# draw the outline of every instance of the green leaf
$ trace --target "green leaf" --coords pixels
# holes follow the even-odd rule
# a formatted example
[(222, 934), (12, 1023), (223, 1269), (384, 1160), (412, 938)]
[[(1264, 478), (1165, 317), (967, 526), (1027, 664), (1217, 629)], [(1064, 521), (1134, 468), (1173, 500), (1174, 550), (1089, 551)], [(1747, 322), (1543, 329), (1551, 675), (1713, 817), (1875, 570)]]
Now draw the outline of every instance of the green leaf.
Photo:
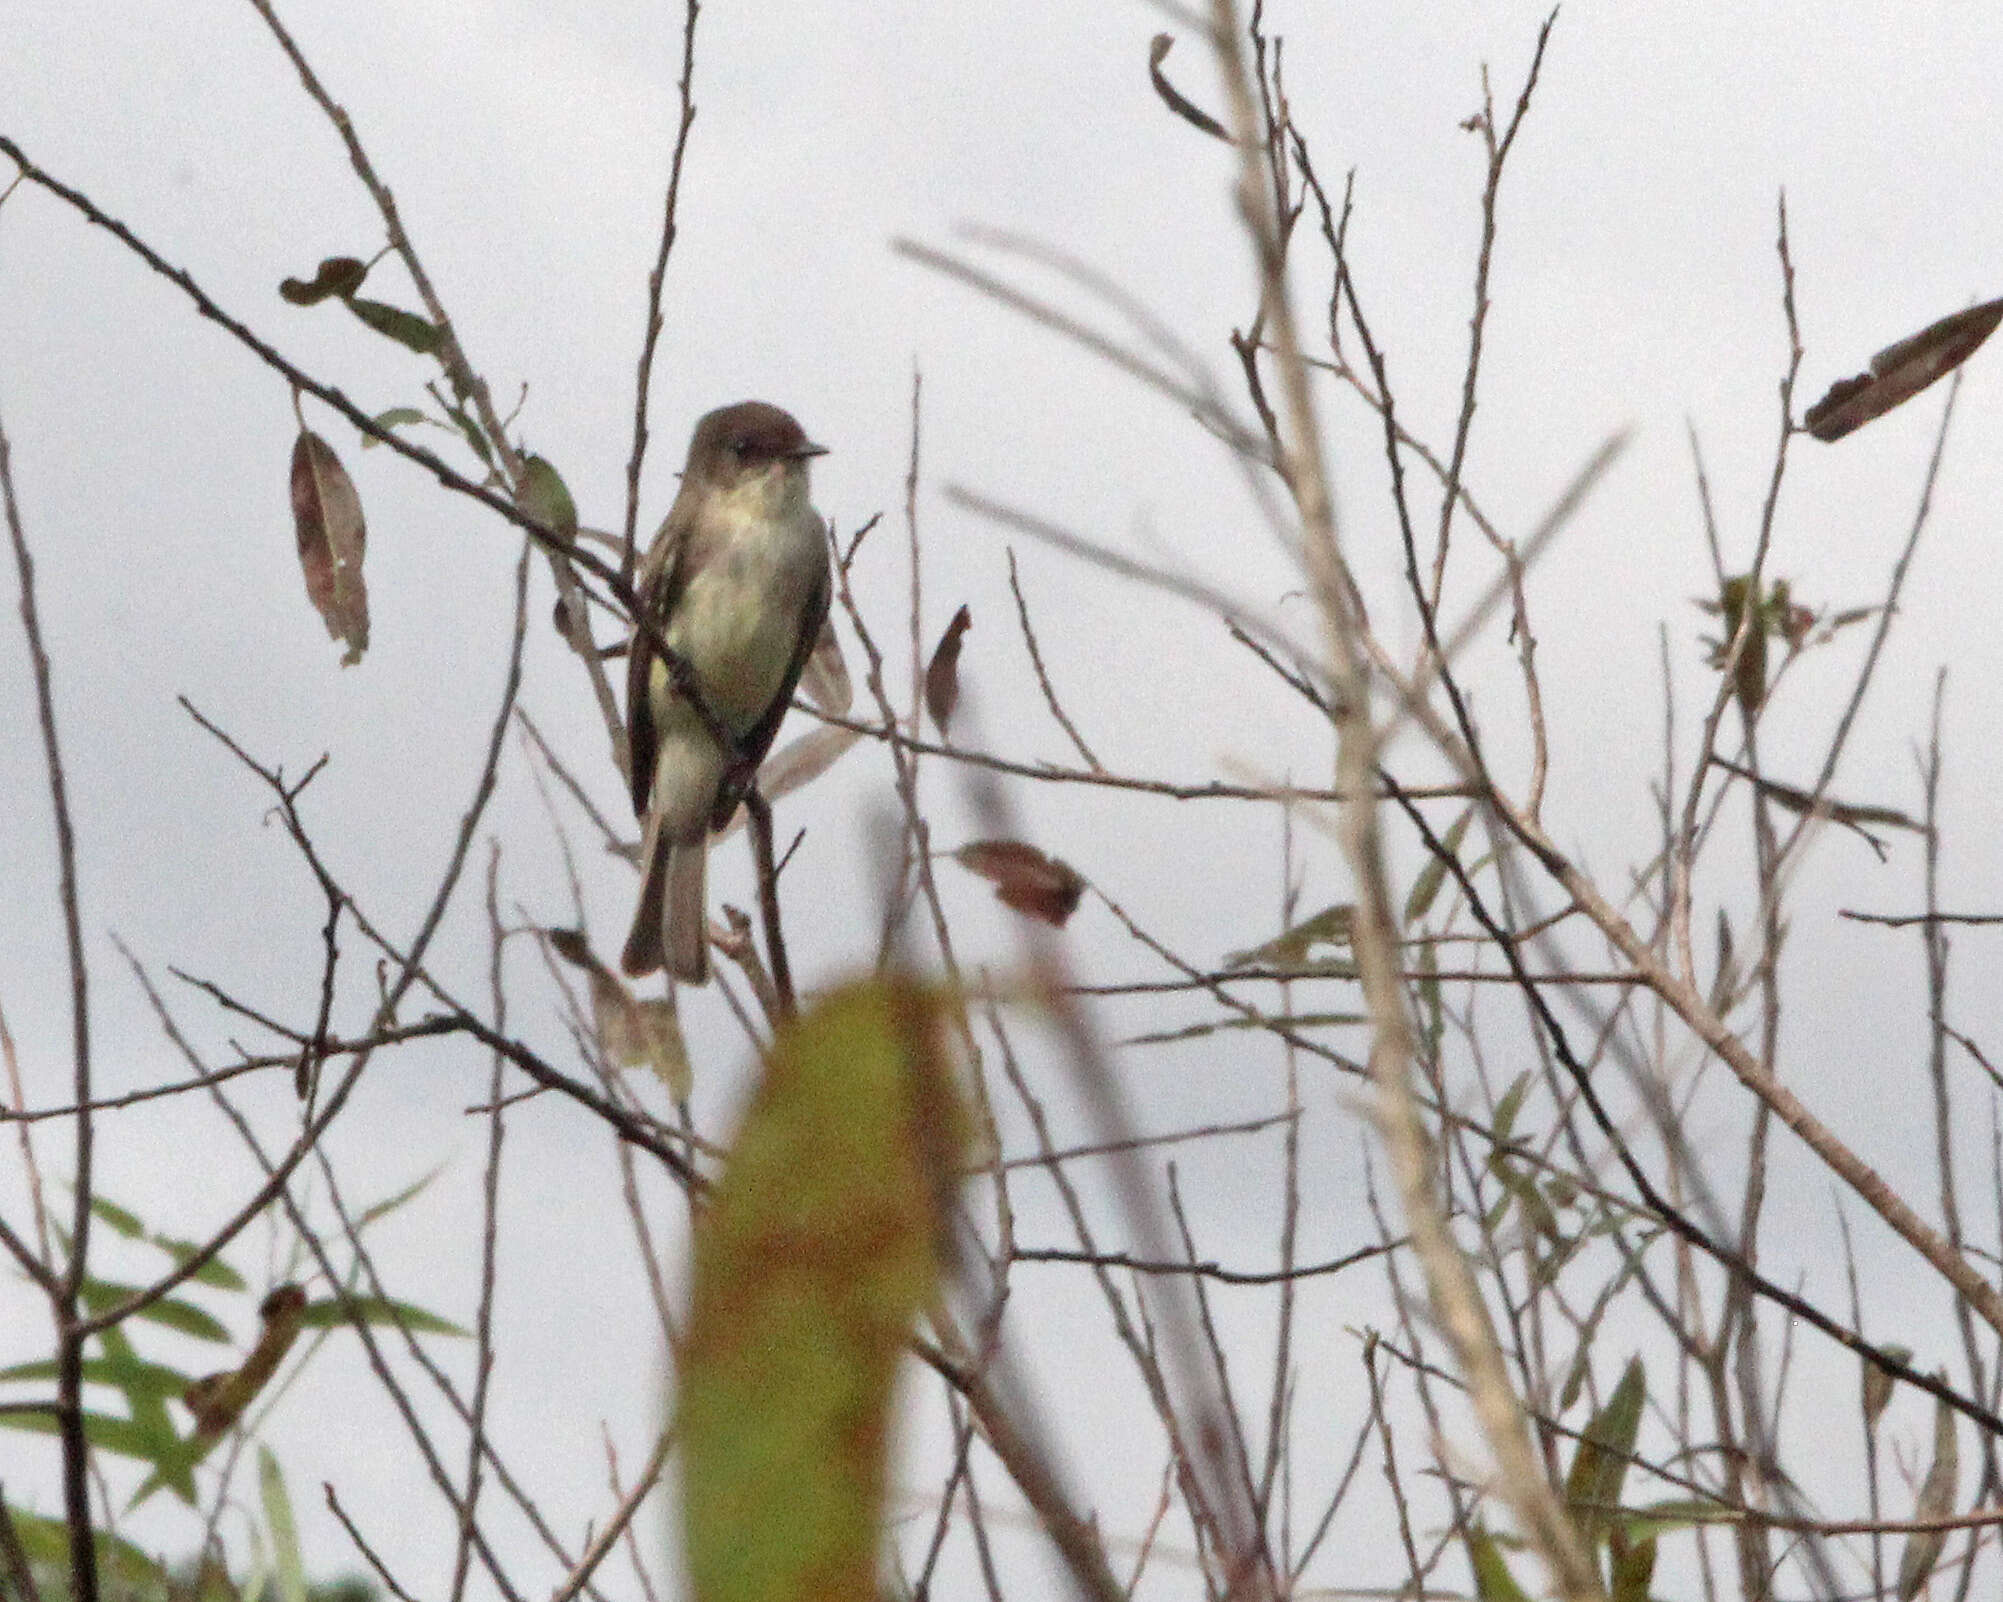
[(365, 1230), (381, 1219), (394, 1213), (425, 1190), (443, 1170), (442, 1164), (424, 1174), (411, 1184), (366, 1208), (357, 1221), (357, 1232)]
[(1301, 968), (1316, 945), (1328, 945), (1346, 950), (1351, 942), (1355, 910), (1353, 904), (1343, 903), (1323, 908), (1262, 945), (1226, 955), (1224, 966), (1228, 969), (1265, 966), (1280, 968)]
[[(100, 1531), (93, 1536), (98, 1560), (101, 1595), (137, 1597), (165, 1597), (175, 1594), (168, 1572), (128, 1540)], [(29, 1512), (12, 1504), (7, 1508), (25, 1554), (35, 1568), (56, 1570), (66, 1578), (69, 1558), (68, 1527), (62, 1519)]]
[[(150, 1303), (131, 1316), (153, 1322), (199, 1339), (226, 1344), (232, 1340), (229, 1332), (217, 1319), (194, 1303), (166, 1296)], [(138, 1294), (138, 1287), (90, 1278), (80, 1289), (80, 1299), (92, 1316), (108, 1311)]]
[(1510, 1573), (1494, 1541), (1485, 1528), (1478, 1524), (1470, 1527), (1465, 1538), (1474, 1575), (1477, 1595), (1481, 1602), (1529, 1602), (1528, 1596)]
[(1657, 1548), (1653, 1537), (1630, 1543), (1617, 1528), (1611, 1538), (1611, 1571), (1610, 1602), (1649, 1602), (1648, 1588), (1654, 1571)]
[(135, 1214), (99, 1195), (93, 1198), (89, 1204), (91, 1212), (118, 1233), (127, 1238), (144, 1238), (146, 1233), (143, 1223)]
[(443, 335), (438, 326), (413, 313), (384, 303), (350, 296), (345, 302), (358, 318), (375, 331), (420, 355), (434, 355), (441, 346)]
[(482, 463), (491, 469), (493, 462), (491, 450), (483, 431), (462, 406), (450, 403), (443, 403), (448, 416), (459, 430)]
[(1645, 1395), (1644, 1371), (1639, 1357), (1631, 1358), (1612, 1395), (1585, 1428), (1567, 1478), (1566, 1491), (1568, 1506), (1581, 1537), (1590, 1547), (1599, 1545), (1618, 1517), (1621, 1488), (1636, 1441)]
[(1444, 882), (1448, 859), (1457, 859), (1460, 846), (1474, 815), (1474, 809), (1471, 803), (1453, 823), (1442, 841), (1442, 852), (1430, 853), (1415, 880), (1404, 910), (1404, 921), (1408, 926), (1423, 918), (1430, 908)]
[[(84, 1438), (95, 1449), (154, 1465), (161, 1477), (181, 1492), (180, 1480), (188, 1483), (184, 1500), (194, 1504), (192, 1481), (187, 1470), (200, 1456), (170, 1431), (164, 1436), (129, 1419), (87, 1410), (84, 1415)], [(0, 1427), (53, 1436), (59, 1433), (53, 1414), (0, 1414)]]
[(352, 1297), (345, 1300), (333, 1299), (308, 1305), (300, 1316), (300, 1327), (337, 1328), (357, 1319), (366, 1324), (395, 1326), (400, 1323), (413, 1333), (466, 1337), (471, 1333), (461, 1326), (410, 1303), (377, 1297)]
[(678, 1428), (683, 1464), (683, 1531), (693, 1595), (702, 1602), (767, 1602), (771, 1599), (876, 1595), (894, 1382), (912, 1322), (935, 1295), (964, 1135), (938, 995), (903, 980), (878, 980), (839, 989), (782, 1032), (695, 1237), (691, 1314), (682, 1349)]
[[(372, 420), (380, 429), (390, 429), (421, 424), (427, 421), (426, 415), (419, 409), (408, 407), (394, 407), (377, 414)], [(371, 435), (363, 434), (360, 445), (365, 451), (382, 443), (379, 439)]]
[(258, 1457), (260, 1497), (266, 1524), (271, 1537), (280, 1602), (306, 1602), (306, 1587), (293, 1512), (280, 1465), (267, 1446), (259, 1444)]
[(578, 527), (578, 516), (574, 501), (563, 479), (553, 465), (539, 455), (529, 454), (523, 458), (523, 480), (518, 498), (521, 510), (566, 540), (575, 538)]
[(1524, 1069), (1514, 1080), (1497, 1105), (1493, 1120), (1494, 1137), (1498, 1143), (1507, 1143), (1530, 1085), (1530, 1072)]
[[(190, 1377), (173, 1368), (132, 1358), (86, 1358), (81, 1366), (83, 1379), (88, 1383), (104, 1384), (130, 1394), (150, 1394), (165, 1398), (177, 1398), (190, 1382)], [(58, 1366), (52, 1358), (13, 1365), (0, 1370), (0, 1381), (54, 1380)]]
[[(218, 1255), (208, 1259), (191, 1277), (194, 1282), (225, 1290), (240, 1292), (248, 1288), (244, 1278)], [(164, 1252), (179, 1266), (194, 1258), (202, 1248), (196, 1243), (170, 1237), (157, 1235), (148, 1237), (150, 1243)]]
[(1122, 1038), (1115, 1044), (1125, 1047), (1179, 1042), (1227, 1032), (1284, 1029), (1298, 1031), (1315, 1028), (1359, 1025), (1369, 1022), (1368, 1013), (1322, 1012), (1251, 1017), (1231, 1016), (1191, 1024), (1175, 1030), (1151, 1032)]
[(1438, 949), (1430, 942), (1421, 947), (1417, 961), (1418, 973), (1417, 990), (1424, 1017), (1425, 1060), (1431, 1062), (1437, 1058), (1444, 1031), (1443, 992), (1438, 976)]

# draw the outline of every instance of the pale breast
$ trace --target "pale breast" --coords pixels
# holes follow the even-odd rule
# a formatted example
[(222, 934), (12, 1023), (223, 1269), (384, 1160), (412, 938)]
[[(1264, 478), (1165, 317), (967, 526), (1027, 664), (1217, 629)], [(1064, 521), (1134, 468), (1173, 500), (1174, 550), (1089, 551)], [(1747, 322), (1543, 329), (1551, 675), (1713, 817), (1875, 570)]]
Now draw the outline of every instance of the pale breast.
[(746, 518), (717, 543), (712, 557), (690, 574), (667, 632), (668, 642), (697, 670), (713, 710), (736, 729), (747, 730), (760, 720), (780, 691), (797, 648), (806, 607), (816, 591), (825, 556), (818, 520)]

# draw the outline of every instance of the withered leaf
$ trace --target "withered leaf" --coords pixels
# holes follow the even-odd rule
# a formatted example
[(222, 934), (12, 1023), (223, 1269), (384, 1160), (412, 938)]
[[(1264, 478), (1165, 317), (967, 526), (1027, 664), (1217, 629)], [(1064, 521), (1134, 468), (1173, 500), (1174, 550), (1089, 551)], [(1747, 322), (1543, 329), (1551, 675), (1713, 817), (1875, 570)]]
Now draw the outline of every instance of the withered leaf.
[(2003, 298), (1940, 319), (1914, 335), (1886, 347), (1872, 358), (1870, 372), (1837, 382), (1804, 416), (1803, 426), (1815, 439), (1831, 443), (1892, 409), (1955, 369), (1979, 348), (2003, 320)]
[(956, 611), (940, 639), (926, 670), (924, 688), (927, 710), (942, 735), (948, 733), (948, 726), (959, 699), (957, 668), (964, 636), (971, 625), (970, 609), (963, 604)]
[(332, 448), (316, 434), (303, 428), (295, 444), (290, 471), (290, 492), (299, 554), (310, 600), (325, 622), (331, 637), (346, 643), (343, 666), (358, 662), (367, 648), (369, 632), (367, 597), (362, 571), (366, 540), (364, 517), (355, 487)]
[(815, 646), (804, 667), (799, 686), (800, 694), (824, 711), (839, 716), (849, 712), (853, 697), (852, 685), (840, 643), (831, 619), (824, 620)]
[(1006, 840), (970, 842), (953, 854), (963, 867), (996, 884), (998, 898), (1009, 907), (1058, 928), (1063, 926), (1077, 908), (1086, 886), (1083, 878), (1067, 864), (1023, 842)]
[(619, 1067), (646, 1067), (655, 1073), (674, 1100), (684, 1103), (692, 1093), (692, 1071), (675, 1003), (669, 998), (636, 999), (622, 981), (595, 955), (580, 930), (550, 929), (543, 931), (553, 951), (588, 974), (597, 1037), (608, 1059)]
[[(1955, 1511), (1958, 1476), (1958, 1456), (1955, 1415), (1945, 1401), (1935, 1399), (1934, 1456), (1915, 1498), (1914, 1521), (1936, 1521), (1950, 1518)], [(1913, 1602), (1927, 1582), (1946, 1544), (1947, 1529), (1915, 1530), (1908, 1535), (1901, 1556), (1897, 1592), (1901, 1602)]]
[(197, 1440), (211, 1441), (221, 1436), (240, 1416), (274, 1375), (298, 1335), (306, 1302), (305, 1292), (296, 1284), (285, 1284), (270, 1293), (259, 1308), (263, 1326), (256, 1344), (239, 1369), (205, 1376), (190, 1383), (181, 1398), (195, 1418)]
[(352, 296), (367, 277), (368, 265), (350, 256), (322, 259), (313, 280), (286, 278), (278, 288), (283, 299), (294, 305), (309, 306), (330, 298)]
[(1190, 102), (1167, 80), (1160, 65), (1173, 48), (1174, 38), (1166, 32), (1153, 36), (1149, 52), (1149, 67), (1151, 80), (1157, 93), (1170, 110), (1200, 130), (1228, 144), (1231, 139), (1221, 124)]
[(345, 302), (356, 316), (375, 331), (405, 346), (421, 356), (435, 354), (442, 342), (442, 330), (436, 325), (406, 310), (376, 301), (349, 295)]
[[(1862, 1411), (1867, 1431), (1875, 1432), (1881, 1417), (1892, 1396), (1894, 1377), (1875, 1364), (1865, 1361), (1862, 1372)], [(1889, 1344), (1883, 1350), (1903, 1364), (1910, 1364), (1913, 1354), (1911, 1349), (1902, 1345)]]

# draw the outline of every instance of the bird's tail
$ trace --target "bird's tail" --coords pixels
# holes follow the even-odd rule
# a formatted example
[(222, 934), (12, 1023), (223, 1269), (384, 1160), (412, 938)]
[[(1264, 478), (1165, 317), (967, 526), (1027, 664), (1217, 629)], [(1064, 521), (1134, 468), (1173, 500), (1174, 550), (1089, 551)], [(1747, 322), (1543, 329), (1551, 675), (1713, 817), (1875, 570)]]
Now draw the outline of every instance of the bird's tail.
[(664, 892), (658, 928), (668, 970), (681, 982), (700, 985), (709, 979), (708, 937), (706, 913), (706, 864), (708, 845), (706, 833), (693, 838), (670, 842), (665, 848)]

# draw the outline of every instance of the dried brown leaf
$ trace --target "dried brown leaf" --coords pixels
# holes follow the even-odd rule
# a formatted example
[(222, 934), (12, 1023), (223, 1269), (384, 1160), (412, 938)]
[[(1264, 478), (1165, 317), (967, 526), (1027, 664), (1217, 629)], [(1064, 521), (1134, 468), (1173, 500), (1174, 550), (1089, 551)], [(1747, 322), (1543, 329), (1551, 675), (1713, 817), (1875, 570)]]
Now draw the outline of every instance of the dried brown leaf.
[(265, 1298), (259, 1309), (263, 1325), (257, 1342), (240, 1368), (195, 1379), (182, 1394), (182, 1400), (195, 1418), (197, 1440), (212, 1441), (229, 1429), (274, 1375), (298, 1335), (307, 1301), (304, 1291), (295, 1284), (280, 1285)]
[(959, 698), (957, 669), (964, 635), (971, 626), (971, 611), (964, 603), (954, 614), (938, 643), (925, 673), (924, 692), (927, 710), (943, 736), (946, 732)]
[(1201, 131), (1229, 144), (1230, 137), (1220, 123), (1189, 101), (1167, 79), (1161, 69), (1161, 64), (1174, 46), (1174, 38), (1166, 33), (1159, 33), (1151, 41), (1149, 55), (1150, 77), (1156, 92), (1171, 111)]
[(282, 298), (293, 305), (310, 306), (330, 298), (350, 296), (359, 290), (368, 273), (368, 265), (356, 258), (336, 257), (321, 260), (313, 280), (289, 278), (282, 281), (279, 290)]
[(367, 598), (362, 571), (366, 540), (364, 517), (355, 486), (329, 444), (309, 430), (301, 430), (291, 461), (290, 490), (299, 553), (309, 598), (326, 623), (330, 636), (345, 643), (344, 666), (358, 662), (367, 648), (369, 631)]
[(1880, 351), (1872, 358), (1870, 372), (1837, 382), (1804, 416), (1803, 426), (1814, 438), (1831, 443), (1901, 404), (1959, 366), (1983, 344), (2003, 320), (2003, 298), (1944, 317), (1923, 330)]
[(804, 667), (799, 685), (800, 693), (822, 711), (837, 716), (847, 714), (853, 701), (853, 688), (841, 647), (831, 619), (824, 619), (816, 644)]
[(1013, 909), (1057, 927), (1063, 927), (1075, 911), (1085, 890), (1085, 880), (1070, 866), (1025, 843), (1007, 840), (970, 842), (953, 854), (963, 867), (996, 884), (998, 898)]
[(620, 1068), (648, 1067), (677, 1102), (686, 1101), (692, 1090), (692, 1071), (675, 1003), (669, 998), (636, 998), (623, 982), (594, 954), (581, 930), (547, 929), (543, 932), (553, 951), (588, 974), (596, 1035), (607, 1059)]

